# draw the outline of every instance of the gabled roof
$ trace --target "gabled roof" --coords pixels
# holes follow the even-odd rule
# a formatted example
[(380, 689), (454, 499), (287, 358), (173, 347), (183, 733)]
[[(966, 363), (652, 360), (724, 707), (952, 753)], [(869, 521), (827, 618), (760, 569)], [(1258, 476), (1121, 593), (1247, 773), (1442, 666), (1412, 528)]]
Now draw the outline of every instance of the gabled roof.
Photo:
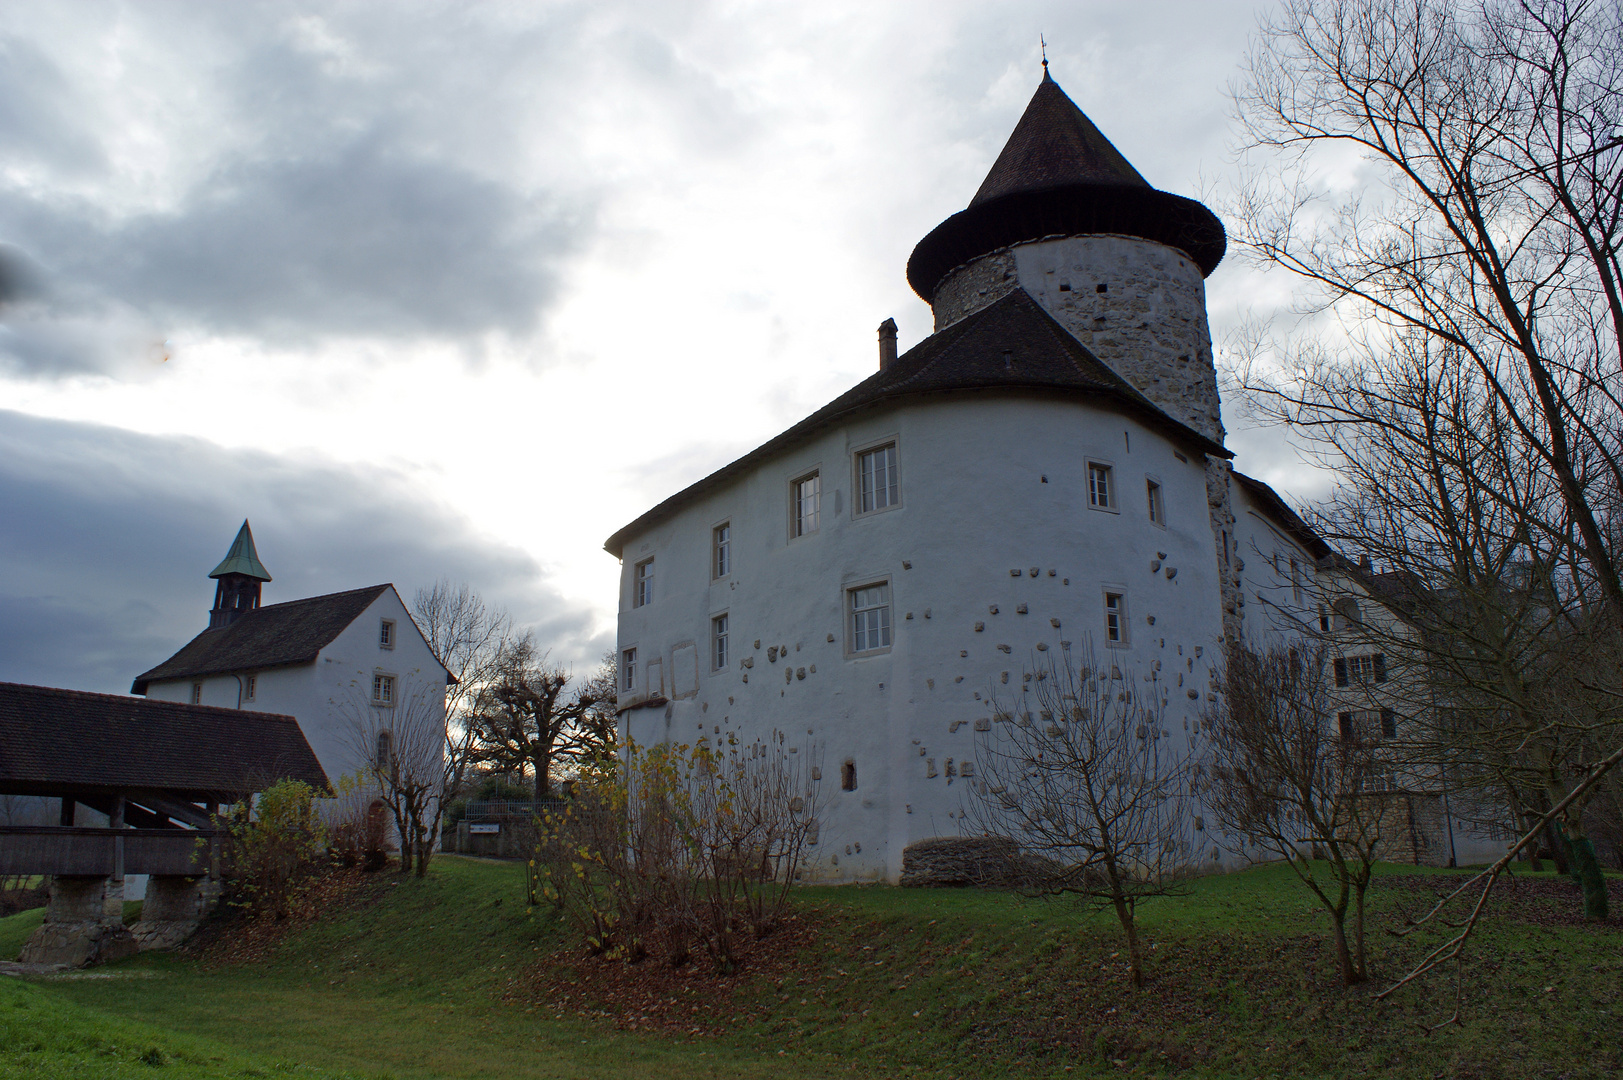
[(1131, 415), (1205, 454), (1232, 456), (1222, 446), (1168, 416), (1103, 363), (1024, 291), (1018, 289), (924, 340), (895, 361), (768, 442), (662, 502), (612, 535), (604, 547), (617, 558), (628, 539), (766, 460), (867, 409), (895, 405), (933, 395), (1002, 392), (1065, 399), (1092, 398)]
[(300, 780), (324, 793), (329, 781), (294, 717), (0, 682), (0, 793), (33, 794), (145, 791), (165, 792), (189, 799), (230, 799), (262, 790), (284, 777)]
[(916, 245), (907, 266), (908, 283), (929, 303), (941, 282), (953, 269), (1006, 246), (1058, 236), (1117, 234), (1147, 239), (1182, 251), (1209, 277), (1226, 251), (1226, 234), (1217, 217), (1200, 202), (1154, 189), (1054, 82), (1045, 69), (1043, 79), (1008, 141), (966, 210), (948, 218)]
[(243, 614), (229, 625), (206, 629), (166, 661), (134, 679), (132, 694), (144, 694), (150, 682), (310, 663), (316, 661), (317, 655), (392, 585), (386, 584), (256, 608)]
[(1335, 552), (1326, 541), (1300, 518), (1267, 483), (1234, 470), (1232, 476), (1270, 515), (1281, 528), (1295, 540), (1318, 562), (1331, 557)]
[(212, 579), (235, 573), (266, 582), (273, 580), (257, 555), (249, 523), (245, 519), (225, 558), (208, 576)]
[(1045, 67), (1041, 83), (993, 166), (968, 206), (974, 206), (1011, 193), (1077, 184), (1151, 186), (1053, 80)]

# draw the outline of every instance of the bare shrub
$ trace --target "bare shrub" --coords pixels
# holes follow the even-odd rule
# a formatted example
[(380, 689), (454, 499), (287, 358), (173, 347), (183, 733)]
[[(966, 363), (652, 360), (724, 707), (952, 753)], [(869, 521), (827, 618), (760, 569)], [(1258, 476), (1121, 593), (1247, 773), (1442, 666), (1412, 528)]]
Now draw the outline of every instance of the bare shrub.
[(531, 873), (531, 903), (548, 902), (577, 924), (592, 953), (680, 966), (702, 952), (719, 971), (736, 967), (741, 936), (765, 936), (779, 924), (817, 822), (817, 784), (811, 780), (813, 755), (788, 746), (784, 734), (747, 744), (730, 735), (721, 742), (627, 748), (623, 765), (583, 775), (567, 808), (541, 815)]
[(1168, 894), (1192, 871), (1201, 849), (1189, 798), (1191, 760), (1162, 726), (1162, 685), (1155, 679), (1138, 683), (1111, 660), (1100, 665), (1089, 652), (1078, 662), (1067, 649), (1061, 657), (1040, 654), (1014, 696), (993, 694), (994, 722), (977, 740), (976, 766), (979, 776), (966, 812), (967, 827), (986, 836), (1004, 838), (1027, 853), (1018, 862), (1017, 885), (1032, 892), (1072, 894), (1114, 911), (1127, 939), (1132, 982), (1143, 986), (1143, 961), (1136, 928), (1136, 906), (1147, 899)]

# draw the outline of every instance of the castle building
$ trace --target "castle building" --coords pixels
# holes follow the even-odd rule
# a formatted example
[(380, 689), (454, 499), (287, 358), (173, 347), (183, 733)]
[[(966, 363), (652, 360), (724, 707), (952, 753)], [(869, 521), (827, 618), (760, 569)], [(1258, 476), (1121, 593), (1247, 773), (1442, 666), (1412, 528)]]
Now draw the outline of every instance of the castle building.
[(1203, 286), (1226, 250), (1223, 226), (1202, 203), (1152, 188), (1049, 76), (1042, 83), (968, 208), (944, 221), (915, 247), (907, 280), (934, 309), (933, 335), (897, 356), (894, 322), (880, 327), (879, 371), (748, 454), (663, 501), (608, 538), (606, 549), (622, 561), (618, 639), (622, 736), (643, 744), (735, 735), (748, 742), (778, 730), (818, 755), (823, 813), (814, 874), (829, 880), (897, 879), (904, 847), (918, 839), (957, 834), (974, 775), (975, 737), (993, 718), (994, 699), (1051, 656), (1091, 657), (1142, 693), (1158, 694), (1168, 737), (1184, 741), (1213, 695), (1224, 639), (1286, 633), (1304, 623), (1316, 563), (1329, 550), (1266, 485), (1233, 472), (1224, 439)]
[(208, 575), (218, 583), (208, 627), (165, 661), (135, 678), (130, 693), (161, 700), (294, 716), (326, 774), (332, 780), (361, 771), (382, 749), (358, 730), (357, 718), (365, 717), (365, 731), (392, 730), (390, 720), (437, 729), (444, 721), (444, 691), (449, 675), (420, 632), (391, 583), (261, 606), (261, 586), (273, 579), (258, 557), (249, 523), (244, 521), (224, 560)]

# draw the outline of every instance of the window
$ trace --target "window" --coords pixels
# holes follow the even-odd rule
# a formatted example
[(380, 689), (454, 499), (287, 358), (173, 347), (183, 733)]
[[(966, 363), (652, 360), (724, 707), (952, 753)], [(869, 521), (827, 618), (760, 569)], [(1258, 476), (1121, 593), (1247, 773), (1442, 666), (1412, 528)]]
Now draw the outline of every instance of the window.
[(249, 675), (244, 678), (244, 699), (247, 701), (255, 701), (257, 675)]
[(636, 688), (635, 676), (636, 672), (637, 651), (634, 647), (623, 650), (621, 661), (621, 690), (630, 691)]
[(713, 529), (713, 548), (712, 571), (713, 577), (718, 579), (728, 576), (731, 570), (730, 551), (730, 522), (719, 525)]
[(374, 675), (372, 693), (372, 702), (374, 706), (389, 707), (395, 705), (395, 677), (387, 674), (378, 673)]
[(1111, 643), (1125, 643), (1127, 639), (1126, 607), (1124, 594), (1112, 592), (1105, 592), (1105, 618), (1106, 640)]
[(896, 445), (893, 443), (857, 454), (857, 475), (859, 496), (858, 513), (867, 513), (895, 506), (899, 503), (899, 485)]
[(1336, 630), (1345, 630), (1350, 629), (1361, 622), (1361, 613), (1359, 603), (1355, 597), (1342, 597), (1335, 600), (1332, 607), (1335, 616), (1334, 625)]
[(848, 590), (851, 619), (851, 651), (855, 653), (870, 652), (891, 646), (891, 626), (888, 584), (879, 583)]
[(841, 765), (841, 787), (843, 791), (853, 791), (857, 789), (856, 767), (853, 759), (848, 758)]
[(1338, 732), (1341, 740), (1345, 743), (1352, 743), (1356, 741), (1356, 727), (1353, 712), (1338, 712)]
[(377, 733), (374, 764), (376, 769), (381, 772), (386, 772), (390, 770), (393, 761), (392, 740), (392, 731), (385, 730)]
[(654, 560), (650, 558), (636, 564), (634, 568), (634, 590), (633, 607), (640, 607), (651, 603), (653, 596), (654, 574)]
[(201, 704), (201, 699), (203, 686), (202, 682), (193, 682), (191, 690), (191, 696), (190, 700), (192, 704)]
[(379, 643), (381, 649), (393, 649), (394, 643), (395, 622), (391, 620), (382, 620), (380, 624)]
[(1389, 708), (1383, 708), (1380, 717), (1382, 737), (1390, 739), (1396, 737), (1397, 733), (1396, 716), (1395, 711)]
[(795, 480), (791, 486), (792, 508), (791, 537), (799, 537), (817, 531), (819, 526), (820, 506), (820, 474), (815, 472)]
[(720, 671), (726, 669), (728, 665), (728, 614), (722, 614), (712, 618), (712, 671)]
[(1162, 485), (1154, 480), (1147, 480), (1146, 483), (1149, 520), (1154, 524), (1162, 526), (1166, 525), (1163, 500)]
[(1331, 629), (1331, 618), (1328, 609), (1325, 605), (1321, 604), (1319, 607), (1319, 627), (1321, 632), (1328, 633)]
[[(1290, 560), (1290, 574), (1293, 602), (1300, 607), (1303, 601), (1303, 595), (1299, 564), (1297, 558), (1293, 557)], [(1321, 616), (1321, 627), (1324, 621)]]
[(1333, 662), (1335, 686), (1346, 687), (1355, 684), (1384, 683), (1387, 678), (1385, 655), (1376, 653), (1337, 658)]
[(1088, 494), (1090, 507), (1105, 510), (1114, 509), (1111, 475), (1112, 469), (1107, 465), (1089, 462), (1087, 466), (1088, 476)]

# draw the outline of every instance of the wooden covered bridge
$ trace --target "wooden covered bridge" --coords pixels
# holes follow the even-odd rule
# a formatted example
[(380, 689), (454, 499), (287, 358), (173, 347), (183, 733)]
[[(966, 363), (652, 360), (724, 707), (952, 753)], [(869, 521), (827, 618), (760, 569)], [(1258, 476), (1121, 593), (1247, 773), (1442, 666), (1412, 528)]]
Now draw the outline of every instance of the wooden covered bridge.
[[(239, 802), (285, 778), (298, 779), (325, 793), (329, 782), (294, 717), (8, 683), (0, 683), (0, 794), (45, 797), (59, 806), (58, 825), (0, 826), (0, 874), (48, 875), (52, 882), (45, 921), (25, 947), (21, 958), (25, 963), (86, 965), (148, 948), (171, 948), (193, 931), (216, 897), (219, 842), (212, 820), (219, 805)], [(125, 876), (150, 874), (141, 920), (129, 929), (121, 921)], [(107, 825), (82, 825), (83, 807), (95, 811)]]

